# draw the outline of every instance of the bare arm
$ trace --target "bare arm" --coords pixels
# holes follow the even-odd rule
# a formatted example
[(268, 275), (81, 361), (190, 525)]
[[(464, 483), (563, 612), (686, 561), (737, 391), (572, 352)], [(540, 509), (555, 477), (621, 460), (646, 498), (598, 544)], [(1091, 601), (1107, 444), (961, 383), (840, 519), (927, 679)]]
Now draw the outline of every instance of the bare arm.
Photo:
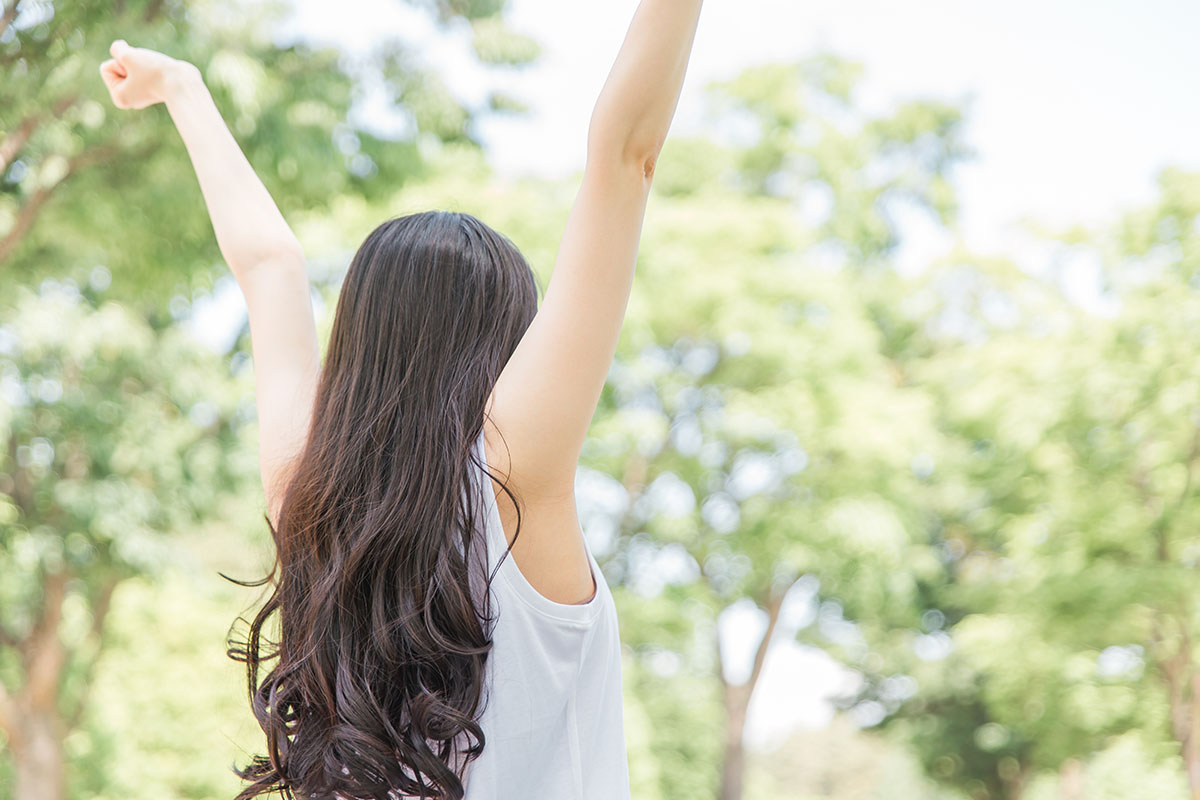
[(238, 279), (257, 265), (284, 257), (303, 258), (299, 243), (223, 121), (196, 66), (149, 49), (133, 47), (118, 39), (109, 50), (113, 58), (102, 63), (100, 71), (117, 108), (140, 109), (162, 102), (170, 113), (191, 158), (211, 219), (221, 253)]
[[(513, 544), (513, 554), (522, 573), (535, 588), (550, 599), (571, 604), (596, 592), (575, 507), (574, 480), (578, 460), (614, 355), (631, 288), (644, 215), (655, 164), (677, 105), (702, 0), (642, 0), (594, 109), (588, 130), (587, 159), (582, 183), (565, 228), (543, 303), (497, 381), (488, 411), (503, 440), (493, 449), (495, 466), (509, 477), (530, 514)], [(506, 496), (500, 495), (502, 519), (515, 519)]]
[(589, 127), (587, 160), (582, 183), (568, 220), (541, 308), (496, 383), (491, 413), (511, 452), (511, 464), (505, 464), (525, 497), (559, 499), (572, 496), (576, 465), (613, 358), (630, 292), (653, 167), (678, 102), (702, 0), (642, 0), (594, 109)]
[(131, 47), (120, 39), (110, 48), (112, 58), (101, 65), (100, 71), (117, 108), (143, 108), (163, 101), (176, 125), (193, 164), (222, 254), (241, 286), (249, 311), (259, 417), (260, 467), (270, 515), (274, 522), (291, 466), (306, 436), (319, 367), (319, 355), (305, 260), (300, 244), (230, 133), (203, 82), (199, 71), (192, 65), (151, 50)]
[(594, 108), (589, 128), (588, 159), (609, 157), (613, 152), (629, 160), (652, 164), (664, 142), (677, 106), (697, 27), (702, 0), (641, 0)]

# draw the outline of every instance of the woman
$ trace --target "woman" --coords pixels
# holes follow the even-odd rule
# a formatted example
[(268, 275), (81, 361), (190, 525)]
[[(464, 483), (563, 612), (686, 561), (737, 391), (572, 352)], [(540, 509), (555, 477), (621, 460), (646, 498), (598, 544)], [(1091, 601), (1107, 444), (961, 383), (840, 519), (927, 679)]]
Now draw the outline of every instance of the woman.
[[(387, 220), (367, 236), (349, 266), (340, 294), (325, 363), (321, 366), (301, 246), (228, 132), (195, 66), (117, 40), (100, 69), (116, 107), (130, 109), (165, 103), (194, 165), (221, 251), (239, 282), (249, 309), (260, 431), (260, 468), (277, 559), (268, 577), (274, 591), (231, 656), (246, 663), (253, 712), (267, 736), (267, 753), (236, 773), (250, 782), (238, 800), (280, 790), (289, 798), (629, 798), (623, 734), (618, 626), (611, 594), (580, 530), (573, 493), (575, 467), (617, 344), (655, 163), (677, 106), (702, 0), (642, 0), (590, 118), (585, 171), (540, 309), (532, 269), (509, 240), (469, 214), (433, 211)], [(278, 610), (281, 640), (264, 653), (262, 625)], [(260, 683), (259, 663), (279, 659)]]

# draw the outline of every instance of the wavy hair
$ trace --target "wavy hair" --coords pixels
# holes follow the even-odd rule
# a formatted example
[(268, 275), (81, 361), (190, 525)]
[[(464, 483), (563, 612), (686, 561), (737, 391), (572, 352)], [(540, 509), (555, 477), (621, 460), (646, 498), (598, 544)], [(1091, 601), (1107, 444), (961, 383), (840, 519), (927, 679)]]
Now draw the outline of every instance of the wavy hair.
[[(536, 313), (539, 288), (531, 268), (512, 242), (470, 214), (438, 210), (389, 219), (369, 234), (355, 254), (344, 279), (314, 402), (312, 421), (275, 526), (266, 518), (275, 544), (275, 562), (265, 579), (237, 584), (272, 588), (243, 641), (228, 638), (228, 657), (245, 663), (252, 712), (267, 738), (267, 752), (234, 773), (248, 782), (235, 800), (279, 790), (284, 797), (384, 800), (401, 796), (460, 800), (464, 795), (465, 766), (483, 751), (484, 667), (491, 648), (489, 592), (472, 593), (472, 586), (489, 586), (494, 575), (473, 568), (468, 554), (483, 552), (472, 496), (478, 496), (474, 444), (482, 430), (490, 391)], [(278, 611), (279, 641), (271, 643), (262, 629)], [(517, 506), (513, 491), (489, 472)], [(278, 660), (259, 682), (260, 666)]]

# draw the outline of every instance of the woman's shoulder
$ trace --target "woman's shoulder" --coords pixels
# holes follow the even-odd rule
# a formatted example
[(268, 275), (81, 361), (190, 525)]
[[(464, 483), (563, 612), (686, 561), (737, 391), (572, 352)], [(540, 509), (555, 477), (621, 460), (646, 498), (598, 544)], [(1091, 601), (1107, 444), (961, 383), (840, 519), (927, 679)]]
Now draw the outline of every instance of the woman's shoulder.
[[(500, 572), (512, 590), (536, 611), (557, 620), (585, 622), (595, 619), (606, 601), (611, 602), (603, 574), (591, 553), (581, 527), (573, 493), (556, 499), (522, 497), (519, 485), (509, 487), (521, 502), (520, 526), (518, 531), (516, 507), (506, 491), (494, 480), (488, 479), (489, 511), (487, 517), (489, 549), (493, 552), (492, 564), (499, 560), (505, 549), (509, 550), (500, 567)], [(481, 442), (485, 466), (496, 463), (495, 441), (483, 436)], [(498, 469), (492, 469), (502, 481), (506, 475)]]

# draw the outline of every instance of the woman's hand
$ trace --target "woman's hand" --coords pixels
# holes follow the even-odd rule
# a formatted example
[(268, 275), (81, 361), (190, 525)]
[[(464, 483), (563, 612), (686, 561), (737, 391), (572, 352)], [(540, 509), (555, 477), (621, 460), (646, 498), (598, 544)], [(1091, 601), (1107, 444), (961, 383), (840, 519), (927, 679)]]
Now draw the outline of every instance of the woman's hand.
[(115, 40), (110, 47), (111, 58), (100, 65), (100, 71), (115, 106), (124, 109), (141, 109), (166, 100), (167, 94), (180, 78), (190, 72), (198, 72), (195, 66), (153, 50), (133, 47), (123, 40)]

